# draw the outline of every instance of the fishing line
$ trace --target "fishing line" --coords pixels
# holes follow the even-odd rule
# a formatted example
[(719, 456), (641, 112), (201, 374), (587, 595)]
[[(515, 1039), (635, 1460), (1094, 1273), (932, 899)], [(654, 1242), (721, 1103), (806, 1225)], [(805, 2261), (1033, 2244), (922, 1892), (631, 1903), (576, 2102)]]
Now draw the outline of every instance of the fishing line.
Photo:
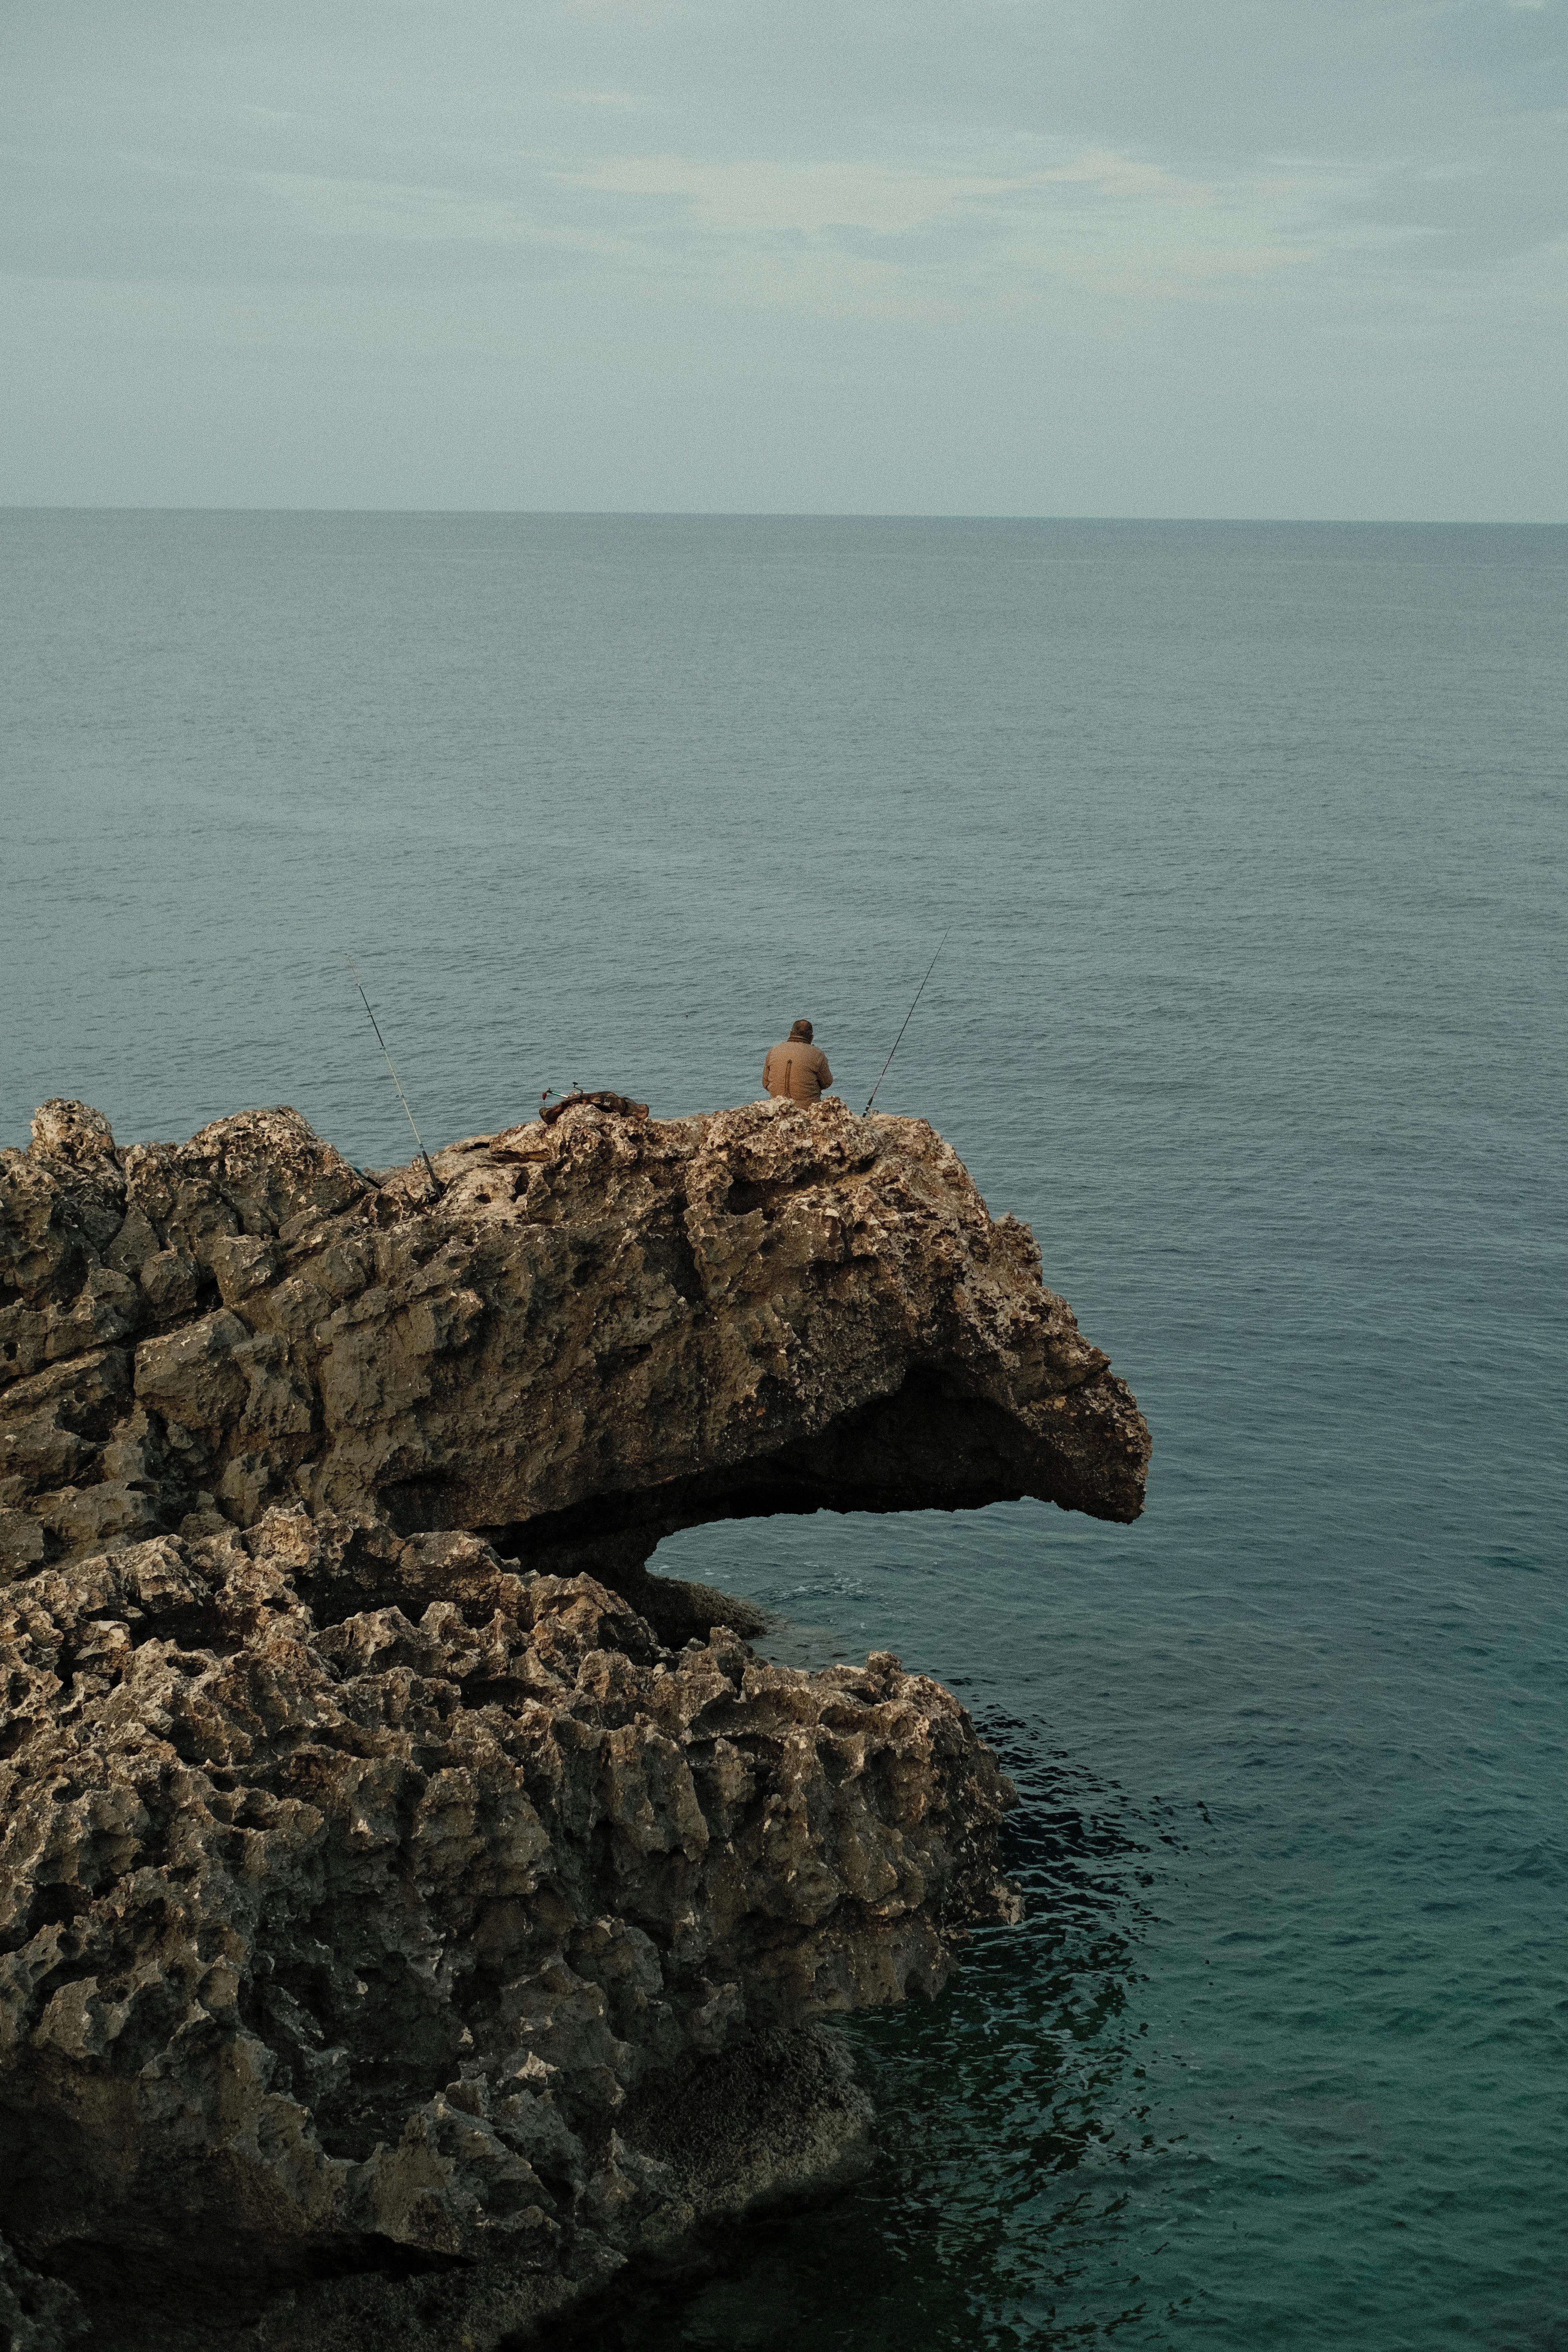
[(950, 933), (950, 929), (944, 931), (929, 967), (876, 1082), (862, 1116), (868, 1115), (878, 1091), (921, 998)]
[(375, 1016), (353, 961), (344, 950), (344, 956), (384, 1056), (434, 1191), (434, 1197), (440, 1198), (443, 1190), (422, 1140), (405, 1094)]

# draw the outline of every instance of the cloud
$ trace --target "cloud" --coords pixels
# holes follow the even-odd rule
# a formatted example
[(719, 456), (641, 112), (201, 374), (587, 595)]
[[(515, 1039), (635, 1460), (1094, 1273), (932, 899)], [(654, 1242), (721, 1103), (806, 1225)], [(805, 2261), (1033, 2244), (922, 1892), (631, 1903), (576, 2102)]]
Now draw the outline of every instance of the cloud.
[[(18, 22), (0, 169), (0, 269), (42, 290), (13, 313), (15, 398), (33, 422), (15, 448), (94, 445), (83, 370), (121, 368), (128, 321), (146, 320), (136, 377), (151, 446), (161, 433), (153, 336), (166, 353), (167, 411), (193, 398), (191, 352), (274, 348), (308, 436), (370, 395), (416, 446), (439, 370), (454, 417), (511, 399), (561, 415), (560, 448), (580, 446), (586, 479), (616, 434), (652, 465), (669, 418), (712, 395), (707, 448), (751, 446), (728, 413), (762, 402), (782, 420), (771, 446), (847, 434), (906, 394), (911, 448), (932, 417), (973, 416), (971, 438), (1027, 450), (1043, 385), (1083, 387), (1086, 446), (1135, 395), (1146, 419), (1188, 403), (1170, 446), (1213, 446), (1218, 467), (1245, 436), (1215, 421), (1245, 395), (1261, 420), (1300, 399), (1362, 402), (1374, 382), (1406, 401), (1417, 352), (1425, 402), (1486, 426), (1477, 384), (1542, 415), (1563, 358), (1552, 339), (1568, 229), (1561, 140), (1568, 117), (1564, 10), (1510, 0), (256, 0), (242, 13), (177, 0), (77, 0)], [(212, 357), (213, 446), (245, 404)], [(1111, 480), (1160, 439), (1150, 425), (1105, 463)], [(313, 391), (289, 354), (324, 352)], [(609, 379), (625, 390), (619, 425), (605, 422)]]
[(1280, 292), (1305, 268), (1362, 267), (1370, 258), (1455, 266), (1552, 237), (1563, 222), (1544, 173), (1536, 211), (1524, 215), (1478, 163), (1426, 167), (1297, 155), (1263, 156), (1247, 170), (1186, 172), (1145, 152), (1089, 141), (1012, 135), (882, 159), (628, 152), (567, 165), (545, 159), (516, 171), (513, 190), (298, 172), (251, 173), (247, 185), (311, 239), (405, 248), (464, 247), (504, 264), (520, 251), (576, 269), (595, 259), (608, 268), (647, 270), (662, 257), (683, 274), (725, 271), (771, 262), (785, 276), (814, 272), (825, 289), (835, 272), (965, 273), (966, 287), (1072, 275), (1127, 296), (1142, 287), (1173, 300), (1186, 291), (1207, 299), (1226, 280)]
[(392, 243), (424, 246), (456, 243), (508, 246), (546, 242), (540, 226), (515, 200), (451, 187), (303, 173), (258, 173), (250, 175), (248, 186), (274, 199), (296, 225), (311, 236), (340, 239), (371, 238)]

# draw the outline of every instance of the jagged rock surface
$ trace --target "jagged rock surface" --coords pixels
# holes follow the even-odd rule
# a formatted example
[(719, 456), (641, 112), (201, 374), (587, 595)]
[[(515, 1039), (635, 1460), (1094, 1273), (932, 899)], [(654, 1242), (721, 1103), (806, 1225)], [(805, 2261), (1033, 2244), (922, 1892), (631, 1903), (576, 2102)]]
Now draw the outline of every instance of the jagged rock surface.
[(0, 2236), (0, 2347), (6, 2352), (64, 2352), (88, 2336), (89, 2326), (79, 2297), (69, 2286), (30, 2271)]
[(815, 1675), (765, 1664), (722, 1629), (677, 1653), (594, 1580), (520, 1573), (471, 1534), (399, 1537), (292, 1507), (247, 1532), (154, 1539), (20, 1579), (0, 1601), (0, 2223), (65, 2319), (79, 2290), (100, 2344), (296, 2347), (493, 2345), (713, 2212), (822, 2176), (864, 2133), (866, 2106), (814, 2019), (940, 1987), (965, 1922), (1010, 1914), (992, 1849), (1006, 1784), (952, 1697), (885, 1655)]
[(55, 2352), (87, 2318), (103, 2351), (359, 2352), (495, 2346), (707, 2217), (827, 2175), (862, 2139), (868, 2111), (821, 2017), (940, 1986), (966, 1923), (1007, 1912), (992, 1851), (1005, 1784), (955, 1701), (886, 1656), (813, 1676), (765, 1664), (735, 1634), (743, 1609), (645, 1570), (662, 1534), (700, 1520), (781, 1510), (962, 1507), (1026, 1494), (1123, 1520), (1141, 1508), (1149, 1436), (1131, 1395), (1042, 1279), (1027, 1228), (989, 1215), (956, 1156), (922, 1121), (854, 1117), (830, 1099), (659, 1123), (594, 1103), (437, 1154), (438, 1201), (418, 1167), (368, 1180), (287, 1109), (222, 1119), (185, 1144), (119, 1148), (100, 1114), (69, 1101), (43, 1106), (27, 1150), (0, 1152), (0, 2315), (21, 2352)]
[(782, 1101), (665, 1123), (579, 1108), (437, 1155), (443, 1196), (431, 1202), (421, 1167), (368, 1183), (292, 1111), (252, 1112), (215, 1123), (184, 1145), (118, 1148), (100, 1115), (74, 1103), (44, 1106), (29, 1150), (0, 1153), (0, 1559), (21, 1570), (184, 1526), (246, 1525), (283, 1498), (416, 1530), (504, 1528), (508, 1551), (631, 1578), (664, 1533), (696, 1521), (781, 1510), (961, 1507), (1028, 1495), (1121, 1520), (1141, 1509), (1150, 1441), (1131, 1394), (1042, 1278), (1028, 1228), (989, 1214), (956, 1155), (923, 1121), (853, 1116), (831, 1099), (807, 1112)]

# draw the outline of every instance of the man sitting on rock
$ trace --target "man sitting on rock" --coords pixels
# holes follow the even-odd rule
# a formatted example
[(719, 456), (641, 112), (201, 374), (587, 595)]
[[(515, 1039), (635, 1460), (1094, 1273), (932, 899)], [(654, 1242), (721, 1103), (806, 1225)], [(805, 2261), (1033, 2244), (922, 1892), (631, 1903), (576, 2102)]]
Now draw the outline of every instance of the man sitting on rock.
[(815, 1104), (834, 1081), (825, 1053), (813, 1045), (813, 1024), (807, 1020), (795, 1020), (786, 1040), (769, 1048), (764, 1062), (763, 1077), (765, 1089), (770, 1096), (790, 1099), (805, 1108)]

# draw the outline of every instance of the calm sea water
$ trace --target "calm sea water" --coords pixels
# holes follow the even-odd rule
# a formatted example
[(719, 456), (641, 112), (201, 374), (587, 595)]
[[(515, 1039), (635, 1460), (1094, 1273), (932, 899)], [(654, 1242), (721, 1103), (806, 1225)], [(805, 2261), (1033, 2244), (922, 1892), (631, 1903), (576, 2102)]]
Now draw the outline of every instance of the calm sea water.
[(960, 1688), (1024, 1790), (1010, 1853), (1034, 1900), (1025, 1927), (985, 1934), (942, 2000), (852, 2029), (884, 2120), (879, 2170), (833, 2208), (743, 2233), (728, 2271), (626, 2321), (637, 2347), (1146, 2347), (1557, 2352), (1568, 2345), (1565, 1397), (1567, 533), (1561, 530), (477, 517), (12, 513), (0, 519), (0, 645), (5, 667), (0, 1139), (57, 1092), (98, 1103), (123, 1139), (179, 1135), (231, 1108), (288, 1101), (362, 1161), (405, 1157), (411, 1144), (343, 960), (357, 960), (429, 1142), (523, 1117), (544, 1086), (609, 1085), (675, 1114), (752, 1095), (763, 1048), (799, 1013), (814, 1017), (847, 1099), (862, 1101), (938, 937), (952, 935), (880, 1100), (938, 1123), (991, 1201), (1034, 1223), (1048, 1274), (1136, 1388), (1157, 1439), (1146, 1517), (1123, 1530), (1022, 1505), (963, 1517), (810, 1519), (694, 1530), (660, 1557), (784, 1612), (777, 1649), (813, 1661), (882, 1644)]

